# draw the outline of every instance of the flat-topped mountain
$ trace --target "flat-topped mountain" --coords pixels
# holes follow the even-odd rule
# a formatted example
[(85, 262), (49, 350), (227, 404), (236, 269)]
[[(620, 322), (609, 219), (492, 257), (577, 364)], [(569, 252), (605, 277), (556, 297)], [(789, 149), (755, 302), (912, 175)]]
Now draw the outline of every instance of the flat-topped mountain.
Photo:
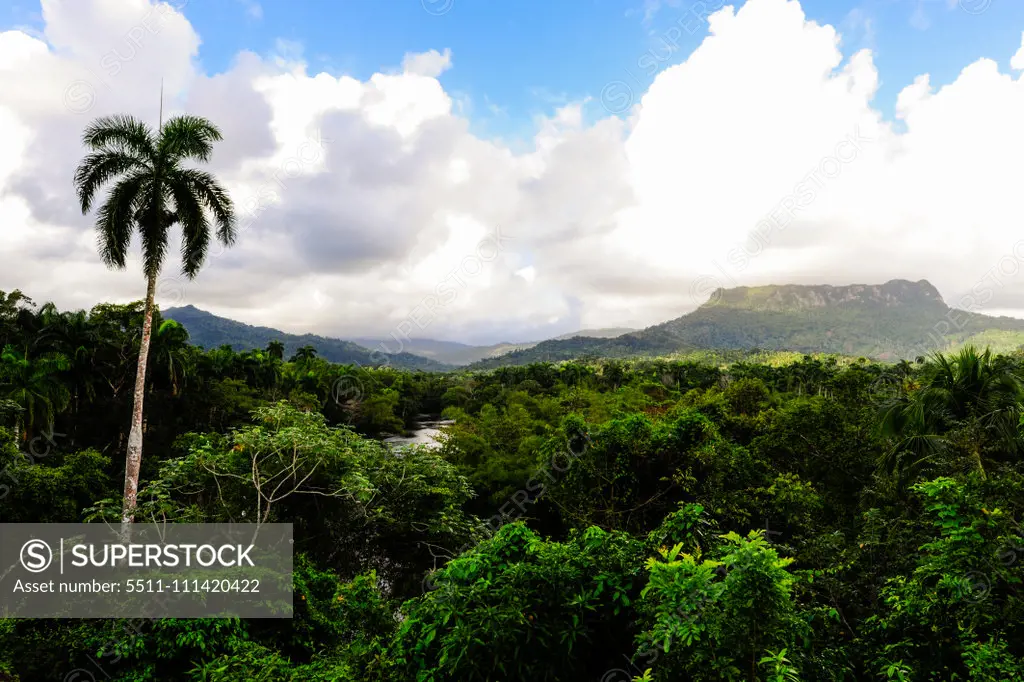
[(914, 283), (900, 278), (878, 285), (868, 285), (856, 284), (844, 286), (818, 285), (775, 285), (752, 287), (719, 288), (712, 293), (708, 304), (747, 310), (797, 312), (829, 307), (852, 306), (904, 307), (915, 306), (926, 308), (944, 308), (945, 304), (937, 289), (924, 279)]
[(715, 289), (708, 301), (693, 312), (643, 330), (608, 339), (547, 340), (531, 348), (475, 363), (472, 368), (482, 369), (495, 366), (586, 357), (652, 356), (706, 349), (737, 350), (789, 350), (808, 353), (821, 352), (892, 360), (911, 359), (934, 350), (946, 350), (971, 341), (999, 350), (1012, 350), (1024, 344), (1024, 319), (995, 317), (949, 308), (933, 285), (924, 280), (916, 282), (897, 279), (879, 285), (857, 284), (845, 286), (813, 285), (779, 285)]

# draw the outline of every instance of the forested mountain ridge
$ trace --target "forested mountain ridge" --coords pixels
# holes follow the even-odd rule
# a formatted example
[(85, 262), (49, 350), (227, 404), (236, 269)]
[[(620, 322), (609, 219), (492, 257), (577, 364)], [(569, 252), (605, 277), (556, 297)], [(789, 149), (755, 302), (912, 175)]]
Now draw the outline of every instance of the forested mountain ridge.
[[(520, 343), (504, 342), (482, 346), (449, 341), (416, 338), (408, 339), (359, 337), (348, 340), (311, 334), (293, 335), (270, 327), (255, 326), (218, 316), (190, 305), (168, 309), (162, 313), (164, 318), (176, 320), (187, 329), (193, 343), (204, 348), (217, 348), (227, 344), (237, 351), (265, 348), (270, 341), (277, 340), (284, 342), (287, 354), (292, 355), (299, 347), (311, 345), (328, 361), (347, 364), (356, 363), (373, 366), (380, 365), (384, 356), (395, 367), (428, 371), (442, 371), (503, 355), (512, 351), (527, 349), (537, 345), (537, 341)], [(559, 336), (555, 340), (583, 337), (608, 338), (632, 331), (627, 328), (609, 328), (605, 329), (585, 329)]]
[(443, 371), (452, 368), (447, 364), (407, 352), (389, 354), (379, 350), (374, 351), (352, 342), (310, 334), (294, 335), (268, 327), (256, 326), (217, 316), (189, 305), (181, 307), (170, 308), (162, 313), (164, 318), (174, 320), (185, 327), (193, 344), (209, 349), (229, 345), (236, 351), (240, 351), (265, 348), (272, 341), (281, 341), (285, 347), (285, 353), (290, 356), (303, 346), (313, 346), (321, 357), (331, 362), (369, 366), (379, 366), (387, 360), (390, 365), (398, 368), (431, 371)]
[(857, 284), (845, 286), (817, 285), (774, 285), (751, 287), (718, 288), (710, 295), (709, 304), (736, 309), (765, 310), (784, 312), (796, 312), (847, 305), (870, 305), (882, 307), (897, 307), (916, 306), (924, 309), (945, 310), (946, 306), (938, 290), (926, 280), (916, 282), (900, 279), (894, 279), (880, 285), (867, 285)]
[[(537, 345), (538, 341), (520, 342), (510, 342), (506, 341), (487, 345), (473, 345), (450, 341), (416, 338), (401, 340), (391, 337), (386, 339), (372, 338), (353, 338), (352, 341), (372, 350), (404, 351), (455, 366), (467, 365), (482, 360), (499, 357), (513, 351), (527, 349)], [(629, 328), (599, 328), (597, 329), (583, 329), (554, 337), (550, 340), (565, 340), (577, 337), (610, 338), (635, 331)]]
[(610, 339), (589, 339), (553, 340), (472, 366), (481, 369), (505, 365), (588, 357), (654, 356), (705, 349), (751, 349), (790, 350), (808, 353), (835, 353), (887, 360), (911, 359), (934, 350), (946, 350), (981, 340), (996, 350), (1012, 350), (1024, 344), (1024, 319), (988, 316), (948, 307), (935, 287), (925, 280), (914, 282), (897, 279), (878, 285), (776, 285), (756, 287), (719, 288), (712, 292), (709, 301), (687, 315), (635, 332)]

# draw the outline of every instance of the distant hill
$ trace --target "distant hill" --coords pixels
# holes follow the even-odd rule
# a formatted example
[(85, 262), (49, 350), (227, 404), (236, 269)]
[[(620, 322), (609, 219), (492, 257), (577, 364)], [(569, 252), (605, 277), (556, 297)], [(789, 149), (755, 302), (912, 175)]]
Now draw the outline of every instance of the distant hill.
[(687, 315), (638, 331), (611, 338), (580, 338), (546, 341), (529, 348), (473, 364), (472, 369), (585, 357), (616, 357), (662, 355), (705, 349), (759, 349), (852, 355), (887, 360), (910, 359), (933, 350), (947, 350), (971, 342), (993, 345), (994, 350), (1012, 350), (1024, 344), (1024, 320), (1006, 317), (992, 317), (949, 308), (933, 285), (926, 281), (893, 280), (879, 285), (778, 285), (714, 290), (708, 302)]
[[(427, 339), (403, 339), (401, 344), (393, 338), (385, 339), (356, 338), (351, 341), (370, 349), (380, 349), (395, 350), (401, 349), (406, 352), (456, 366), (466, 365), (483, 360), (497, 357), (516, 350), (524, 350), (535, 346), (537, 342), (512, 343), (508, 342), (482, 346), (469, 345), (456, 342)], [(587, 329), (555, 337), (555, 341), (578, 337), (608, 338), (622, 335), (636, 330), (627, 328), (609, 328), (605, 329)]]
[(353, 338), (353, 342), (368, 349), (381, 350), (382, 346), (388, 350), (396, 350), (400, 348), (405, 352), (455, 366), (466, 365), (484, 359), (498, 356), (511, 351), (531, 347), (532, 343), (515, 344), (511, 343), (502, 343), (485, 346), (476, 346), (456, 342), (427, 339), (402, 339), (400, 343), (393, 338), (382, 339), (362, 338)]
[[(209, 349), (228, 344), (237, 351), (264, 348), (273, 340), (284, 342), (286, 359), (300, 347), (307, 345), (315, 347), (319, 356), (332, 362), (373, 366), (382, 364), (381, 356), (362, 346), (352, 342), (309, 334), (298, 335), (290, 334), (271, 328), (254, 326), (217, 316), (189, 305), (161, 311), (163, 318), (176, 320), (186, 328), (193, 344)], [(450, 365), (407, 352), (388, 355), (390, 366), (408, 369), (430, 371), (443, 371), (453, 369)]]
[(637, 331), (631, 328), (602, 328), (598, 329), (586, 329), (554, 337), (550, 340), (566, 340), (578, 337), (593, 338), (612, 338)]

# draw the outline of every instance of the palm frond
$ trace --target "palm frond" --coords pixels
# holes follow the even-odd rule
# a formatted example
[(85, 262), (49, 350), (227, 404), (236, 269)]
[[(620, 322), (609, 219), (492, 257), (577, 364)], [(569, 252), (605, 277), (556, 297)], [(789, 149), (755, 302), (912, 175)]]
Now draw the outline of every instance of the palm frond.
[(109, 194), (107, 199), (98, 212), (96, 224), (101, 258), (108, 267), (125, 268), (127, 252), (131, 239), (131, 235), (137, 224), (137, 215), (146, 187), (152, 183), (151, 177), (146, 174), (138, 173), (125, 178), (115, 185)]
[(91, 208), (96, 194), (103, 185), (115, 178), (130, 172), (148, 168), (146, 161), (124, 150), (106, 150), (88, 154), (77, 167), (73, 181), (83, 214), (87, 213)]
[(878, 414), (876, 431), (877, 435), (884, 437), (890, 437), (895, 436), (903, 432), (905, 428), (906, 416), (909, 404), (905, 398), (897, 398), (885, 402), (879, 410)]
[(200, 199), (179, 171), (174, 171), (167, 179), (169, 189), (175, 205), (174, 219), (182, 228), (182, 242), (181, 253), (183, 274), (190, 279), (196, 275), (204, 262), (210, 241), (210, 226), (206, 211)]
[(183, 115), (171, 118), (161, 129), (158, 151), (161, 157), (171, 161), (189, 158), (205, 162), (209, 160), (213, 147), (213, 142), (220, 141), (222, 137), (220, 130), (208, 120), (197, 116)]
[(180, 323), (172, 319), (167, 319), (162, 322), (158, 329), (158, 337), (169, 340), (172, 345), (183, 345), (188, 342), (189, 336), (187, 329)]
[[(948, 448), (948, 441), (942, 436), (935, 434), (914, 434), (903, 439), (897, 443), (884, 454), (879, 463), (882, 468), (891, 475), (902, 469), (904, 476), (915, 471)], [(907, 454), (915, 458), (908, 466), (905, 462)]]
[(138, 230), (142, 244), (144, 269), (148, 278), (159, 272), (167, 250), (167, 239), (171, 225), (177, 221), (183, 228), (182, 258), (184, 275), (194, 277), (202, 265), (208, 250), (212, 224), (216, 225), (216, 237), (227, 246), (235, 241), (235, 220), (233, 204), (227, 192), (211, 174), (196, 169), (180, 168), (179, 163), (184, 159), (209, 160), (215, 142), (222, 139), (220, 129), (202, 117), (184, 115), (172, 118), (156, 134), (144, 123), (130, 116), (120, 115), (99, 118), (85, 130), (83, 141), (92, 151), (77, 168), (74, 181), (83, 213), (91, 210), (98, 191), (109, 182), (117, 180), (98, 212), (97, 224), (101, 257), (109, 267), (124, 268), (133, 231)]
[(99, 118), (89, 125), (83, 133), (83, 144), (96, 151), (120, 151), (139, 158), (144, 158), (152, 162), (155, 161), (156, 152), (155, 137), (151, 128), (140, 120), (128, 115), (113, 115)]
[(210, 173), (196, 169), (178, 169), (175, 174), (188, 186), (207, 210), (212, 214), (217, 227), (217, 238), (225, 247), (234, 244), (237, 235), (235, 228), (236, 221), (233, 203), (228, 193)]

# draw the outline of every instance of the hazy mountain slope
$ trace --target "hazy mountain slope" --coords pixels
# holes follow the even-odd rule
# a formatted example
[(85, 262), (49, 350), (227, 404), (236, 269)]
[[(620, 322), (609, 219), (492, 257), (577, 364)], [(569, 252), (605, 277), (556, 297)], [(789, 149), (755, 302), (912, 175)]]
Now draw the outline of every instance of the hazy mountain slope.
[(576, 337), (595, 338), (614, 338), (626, 334), (634, 332), (639, 330), (630, 328), (620, 327), (618, 328), (608, 328), (586, 329), (554, 337), (549, 340), (568, 340)]
[(382, 339), (356, 338), (353, 342), (368, 349), (378, 350), (385, 349), (393, 351), (400, 349), (409, 353), (452, 365), (466, 365), (484, 359), (498, 356), (516, 349), (532, 347), (532, 343), (515, 344), (511, 343), (501, 343), (484, 346), (477, 346), (448, 341), (442, 341), (431, 339), (402, 339), (401, 343), (393, 338)]
[[(316, 348), (320, 357), (333, 362), (371, 366), (383, 364), (381, 355), (352, 342), (308, 334), (298, 335), (290, 334), (271, 328), (253, 326), (217, 316), (190, 305), (161, 311), (164, 319), (175, 319), (187, 329), (192, 343), (207, 348), (229, 345), (238, 351), (256, 348), (265, 348), (270, 341), (278, 340), (284, 343), (286, 359), (300, 347), (310, 345)], [(430, 371), (444, 371), (452, 368), (438, 361), (406, 352), (386, 356), (391, 366), (409, 369), (418, 369)]]
[(973, 339), (998, 341), (993, 349), (1008, 350), (1024, 344), (1024, 319), (992, 317), (949, 308), (934, 287), (926, 281), (893, 280), (880, 285), (827, 286), (790, 285), (720, 289), (714, 292), (708, 302), (689, 314), (646, 329), (610, 339), (576, 339), (544, 342), (532, 348), (474, 364), (473, 369), (541, 361), (555, 361), (585, 356), (619, 357), (635, 355), (657, 355), (701, 349), (774, 349), (807, 352), (828, 352), (884, 359), (912, 358), (933, 350), (948, 350)]
[[(453, 365), (466, 365), (490, 358), (498, 357), (513, 351), (533, 348), (538, 342), (511, 343), (507, 342), (482, 346), (476, 346), (454, 342), (429, 339), (403, 339), (401, 343), (393, 338), (383, 339), (357, 338), (351, 340), (369, 349), (385, 349), (394, 351), (399, 349), (417, 355)], [(555, 337), (551, 340), (568, 340), (576, 337), (611, 338), (636, 330), (626, 328), (608, 328), (606, 329), (585, 329)]]

